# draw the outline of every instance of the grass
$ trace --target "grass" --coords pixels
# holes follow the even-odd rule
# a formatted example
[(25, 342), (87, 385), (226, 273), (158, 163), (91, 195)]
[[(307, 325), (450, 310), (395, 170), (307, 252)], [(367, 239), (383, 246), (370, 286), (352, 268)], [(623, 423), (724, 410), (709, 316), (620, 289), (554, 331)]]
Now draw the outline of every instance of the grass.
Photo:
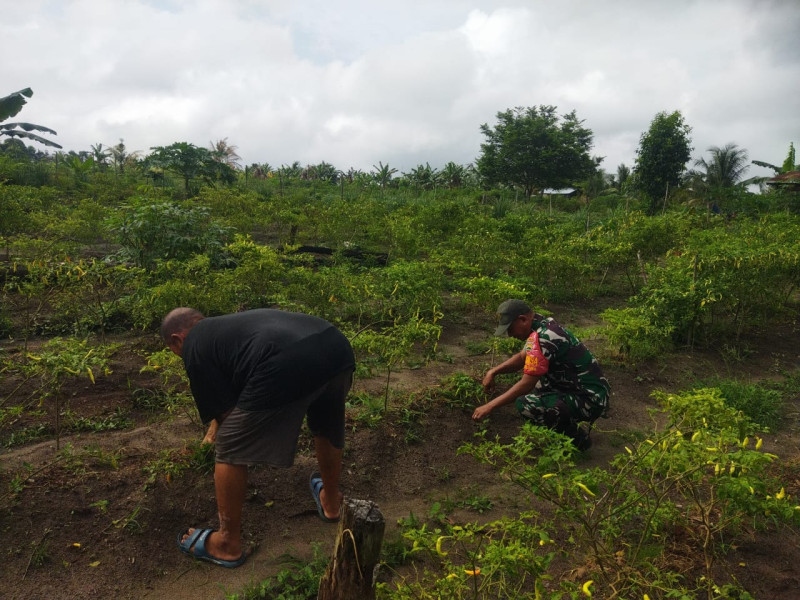
[(225, 600), (245, 600), (268, 599), (293, 600), (304, 600), (317, 597), (320, 579), (324, 573), (329, 559), (321, 550), (321, 544), (313, 544), (313, 557), (309, 562), (290, 555), (282, 555), (281, 560), (282, 564), (288, 565), (272, 577), (249, 585), (239, 591), (225, 594)]
[(3, 445), (8, 448), (21, 445), (42, 439), (50, 435), (51, 431), (50, 426), (43, 424), (38, 424), (25, 427), (12, 433), (5, 441)]
[(731, 379), (713, 378), (703, 383), (703, 387), (714, 387), (720, 390), (727, 405), (740, 411), (754, 422), (775, 431), (780, 425), (782, 417), (781, 412), (784, 404), (783, 397), (780, 391), (769, 388), (761, 384), (747, 383)]

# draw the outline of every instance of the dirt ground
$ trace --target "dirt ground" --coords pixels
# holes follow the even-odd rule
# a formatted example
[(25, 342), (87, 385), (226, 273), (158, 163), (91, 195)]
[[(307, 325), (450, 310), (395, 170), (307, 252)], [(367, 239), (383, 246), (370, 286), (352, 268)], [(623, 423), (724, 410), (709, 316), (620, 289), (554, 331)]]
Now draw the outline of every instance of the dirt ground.
[[(116, 432), (84, 433), (61, 438), (61, 448), (71, 445), (80, 461), (56, 452), (54, 439), (6, 448), (0, 454), (0, 521), (3, 585), (0, 596), (10, 599), (216, 599), (279, 571), (286, 554), (308, 559), (316, 542), (329, 553), (338, 527), (320, 522), (308, 489), (308, 475), (316, 466), (306, 437), (292, 469), (253, 468), (244, 515), (244, 531), (250, 554), (244, 566), (232, 571), (190, 560), (176, 549), (177, 534), (189, 526), (217, 526), (212, 475), (190, 471), (169, 480), (163, 474), (150, 483), (144, 467), (163, 456), (164, 449), (185, 447), (204, 433), (184, 415), (168, 418), (132, 408), (133, 390), (157, 386), (153, 375), (139, 373), (144, 361), (140, 352), (159, 349), (154, 334), (131, 339), (113, 358), (113, 374), (66, 390), (70, 409), (83, 416), (111, 415), (120, 406), (135, 420), (134, 428)], [(521, 510), (527, 500), (470, 457), (456, 455), (457, 447), (472, 440), (478, 428), (470, 419), (470, 411), (434, 401), (414, 427), (415, 441), (408, 442), (408, 429), (386, 419), (373, 429), (352, 420), (348, 431), (343, 487), (347, 497), (376, 501), (387, 522), (386, 537), (390, 539), (400, 518), (428, 513), (431, 502), (464, 497), (478, 491), (496, 501), (493, 510), (485, 514), (458, 512), (453, 517), (468, 520), (488, 519)], [(776, 379), (800, 366), (800, 342), (796, 329), (777, 327), (749, 345), (752, 353), (742, 361), (711, 351), (678, 354), (628, 368), (608, 357), (602, 362), (613, 388), (611, 417), (597, 422), (592, 447), (582, 461), (588, 466), (603, 465), (622, 448), (626, 433), (651, 426), (652, 389), (677, 390), (709, 375), (755, 380)], [(758, 599), (785, 600), (800, 598), (800, 542), (787, 530), (758, 535), (744, 529), (731, 552), (719, 559), (719, 572), (731, 575)], [(479, 377), (492, 361), (489, 355), (470, 355), (468, 344), (489, 339), (490, 324), (468, 319), (458, 323), (446, 323), (439, 350), (448, 360), (437, 360), (422, 368), (401, 370), (392, 375), (393, 399), (439, 388), (447, 375), (458, 371)], [(794, 466), (787, 493), (800, 496), (800, 396), (790, 400), (782, 429), (766, 438), (764, 447)], [(488, 430), (506, 440), (518, 430), (521, 421), (512, 408), (493, 414)], [(548, 307), (566, 326), (589, 326), (597, 310)], [(384, 377), (356, 380), (355, 389), (382, 394)], [(0, 380), (0, 398), (4, 398), (18, 382), (11, 376)], [(21, 422), (0, 432), (0, 442), (4, 442)], [(24, 472), (22, 488), (12, 492), (12, 481)], [(20, 350), (17, 344), (6, 342), (1, 349), (12, 354)], [(117, 464), (109, 464), (108, 456), (114, 452)]]

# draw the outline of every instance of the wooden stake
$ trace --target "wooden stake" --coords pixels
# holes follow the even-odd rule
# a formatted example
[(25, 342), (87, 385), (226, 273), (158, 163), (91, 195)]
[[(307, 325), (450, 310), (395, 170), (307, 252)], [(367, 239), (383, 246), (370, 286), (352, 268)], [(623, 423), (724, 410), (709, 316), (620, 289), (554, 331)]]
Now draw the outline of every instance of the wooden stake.
[(380, 561), (380, 554), (385, 527), (384, 517), (374, 502), (354, 499), (346, 499), (342, 507), (342, 514), (332, 558), (320, 582), (317, 600), (371, 600), (375, 599), (374, 580), (374, 572)]

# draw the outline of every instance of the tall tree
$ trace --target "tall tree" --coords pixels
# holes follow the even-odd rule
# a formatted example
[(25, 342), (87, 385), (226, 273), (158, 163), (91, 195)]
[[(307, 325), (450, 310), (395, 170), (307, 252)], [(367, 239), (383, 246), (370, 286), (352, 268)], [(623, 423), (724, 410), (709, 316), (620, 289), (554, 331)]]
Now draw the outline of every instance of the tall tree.
[(577, 118), (575, 111), (566, 114), (560, 120), (556, 112), (556, 107), (543, 105), (538, 107), (518, 107), (497, 113), (497, 123), (492, 127), (484, 123), (480, 128), (487, 141), (481, 145), (481, 155), (477, 161), (477, 167), (484, 181), (489, 184), (502, 184), (521, 187), (529, 198), (534, 191), (550, 187), (560, 188), (589, 176), (596, 166), (596, 162), (589, 154), (593, 139), (592, 131), (582, 126), (583, 122)]
[(199, 178), (209, 182), (216, 180), (222, 180), (229, 183), (236, 179), (234, 171), (228, 164), (217, 161), (209, 150), (184, 142), (178, 142), (169, 146), (150, 148), (154, 151), (147, 157), (146, 161), (149, 166), (160, 168), (180, 175), (184, 181), (184, 189), (188, 195), (190, 180)]
[(713, 146), (708, 149), (710, 156), (708, 161), (703, 158), (696, 160), (694, 165), (700, 168), (705, 182), (710, 188), (730, 188), (736, 186), (749, 167), (747, 151), (730, 142), (721, 148)]
[(0, 136), (4, 136), (30, 139), (38, 142), (46, 146), (58, 148), (62, 148), (62, 146), (52, 141), (37, 134), (30, 132), (35, 131), (57, 135), (55, 131), (46, 127), (34, 124), (22, 122), (8, 123), (3, 122), (19, 113), (27, 101), (26, 98), (32, 97), (33, 91), (29, 88), (25, 88), (0, 99)]
[(634, 171), (638, 186), (650, 200), (650, 214), (654, 214), (669, 189), (676, 187), (679, 183), (686, 164), (690, 158), (692, 148), (690, 136), (691, 128), (685, 121), (679, 110), (669, 114), (664, 111), (657, 114), (651, 123), (649, 130), (641, 135)]

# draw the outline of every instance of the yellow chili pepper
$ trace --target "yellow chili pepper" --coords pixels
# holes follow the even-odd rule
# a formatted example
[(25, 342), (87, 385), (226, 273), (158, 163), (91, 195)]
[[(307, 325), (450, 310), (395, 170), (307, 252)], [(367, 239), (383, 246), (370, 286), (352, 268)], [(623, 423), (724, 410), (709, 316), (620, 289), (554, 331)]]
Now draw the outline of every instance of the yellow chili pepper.
[(443, 551), (442, 548), (442, 543), (447, 536), (439, 536), (436, 542), (436, 549), (437, 553), (443, 556), (447, 556), (447, 552)]
[(595, 495), (587, 486), (582, 483), (576, 481), (576, 485), (586, 492), (589, 495), (594, 497)]
[(588, 580), (587, 582), (583, 584), (582, 589), (583, 593), (588, 597), (591, 597), (592, 595), (590, 588), (593, 583), (593, 580)]

